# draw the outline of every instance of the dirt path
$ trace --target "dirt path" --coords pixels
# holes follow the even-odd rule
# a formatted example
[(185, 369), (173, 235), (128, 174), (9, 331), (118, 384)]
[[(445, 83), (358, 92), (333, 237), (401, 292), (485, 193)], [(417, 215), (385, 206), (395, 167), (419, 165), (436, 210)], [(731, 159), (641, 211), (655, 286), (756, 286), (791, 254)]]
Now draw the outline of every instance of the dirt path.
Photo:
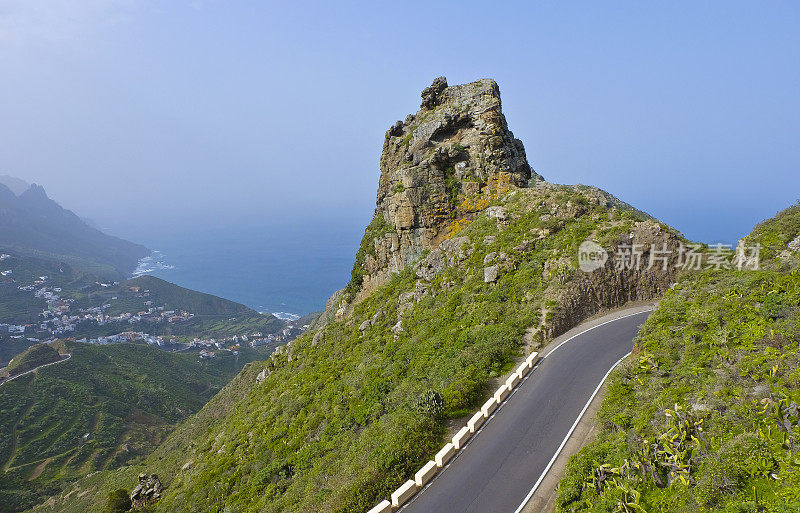
[(42, 473), (44, 469), (49, 463), (53, 458), (47, 458), (36, 467), (33, 471), (31, 475), (28, 479), (28, 481), (32, 481), (39, 477)]

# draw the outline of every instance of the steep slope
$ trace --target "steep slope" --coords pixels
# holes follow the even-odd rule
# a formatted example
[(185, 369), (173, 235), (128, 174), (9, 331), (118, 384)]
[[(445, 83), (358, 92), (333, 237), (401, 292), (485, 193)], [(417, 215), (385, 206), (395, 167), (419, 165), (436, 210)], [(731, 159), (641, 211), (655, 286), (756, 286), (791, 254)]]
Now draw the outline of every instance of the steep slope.
[[(121, 486), (131, 488), (138, 472), (157, 472), (168, 489), (158, 511), (366, 511), (427, 460), (466, 413), (483, 399), (493, 380), (511, 368), (515, 359), (603, 308), (660, 296), (674, 282), (676, 251), (683, 238), (672, 230), (597, 188), (548, 184), (530, 170), (522, 146), (509, 132), (501, 113), (498, 88), (491, 79), (450, 88), (440, 78), (423, 93), (423, 110), (387, 132), (375, 215), (362, 240), (349, 288), (333, 297), (318, 332), (305, 334), (264, 363), (254, 364), (237, 381), (238, 399), (215, 417), (213, 401), (140, 465), (89, 478), (36, 511), (97, 511), (108, 493)], [(594, 272), (579, 271), (579, 246), (589, 238), (612, 253)], [(638, 247), (645, 266), (629, 265), (613, 250), (620, 242)], [(646, 265), (655, 248), (675, 252), (662, 267)]]
[(139, 259), (150, 253), (145, 247), (103, 233), (89, 226), (73, 213), (63, 208), (47, 196), (43, 188), (35, 184), (17, 197), (6, 185), (0, 184), (0, 248), (41, 256), (51, 257), (64, 261), (64, 257), (75, 257), (111, 267), (122, 277), (134, 269)]
[(744, 242), (763, 246), (761, 270), (709, 270), (685, 275), (645, 323), (631, 359), (612, 375), (599, 415), (600, 436), (573, 458), (559, 487), (558, 510), (565, 512), (590, 511), (771, 511), (797, 511), (800, 504), (800, 463), (796, 448), (800, 438), (800, 383), (797, 372), (800, 365), (800, 275), (797, 271), (800, 234), (800, 206), (796, 205), (757, 226)]
[(258, 312), (238, 303), (209, 294), (199, 292), (179, 286), (153, 276), (141, 276), (122, 283), (122, 288), (129, 287), (135, 287), (149, 290), (153, 299), (157, 302), (164, 305), (169, 309), (186, 310), (199, 315), (217, 315), (224, 316), (247, 315), (258, 315)]
[[(64, 483), (100, 469), (114, 468), (147, 455), (174, 428), (176, 423), (197, 411), (240, 370), (246, 361), (244, 356), (223, 355), (213, 360), (202, 360), (195, 354), (171, 354), (149, 346), (128, 344), (96, 346), (66, 342), (59, 344), (62, 351), (70, 353), (72, 358), (57, 365), (41, 368), (34, 374), (21, 377), (0, 386), (0, 470), (0, 512), (20, 511), (42, 500), (57, 490)], [(59, 356), (51, 346), (40, 346), (47, 348)]]

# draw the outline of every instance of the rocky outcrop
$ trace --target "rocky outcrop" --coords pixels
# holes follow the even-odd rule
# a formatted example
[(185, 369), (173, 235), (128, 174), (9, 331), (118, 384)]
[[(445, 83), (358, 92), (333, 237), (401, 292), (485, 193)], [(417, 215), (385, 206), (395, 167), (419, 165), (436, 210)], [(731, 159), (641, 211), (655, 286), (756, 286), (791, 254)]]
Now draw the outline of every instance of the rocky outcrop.
[[(519, 214), (497, 204), (500, 199), (524, 193), (523, 203), (547, 207), (538, 217), (544, 223), (552, 222), (556, 231), (564, 220), (591, 214), (593, 208), (632, 208), (609, 194), (595, 187), (555, 185), (547, 182), (529, 166), (523, 144), (512, 135), (502, 111), (499, 89), (494, 80), (484, 79), (463, 85), (449, 86), (441, 76), (423, 91), (420, 111), (394, 124), (386, 133), (380, 163), (380, 176), (374, 216), (364, 235), (348, 287), (332, 296), (313, 330), (349, 315), (354, 305), (388, 281), (393, 274), (411, 266), (420, 281), (429, 282), (445, 268), (460, 265), (476, 250), (468, 237), (456, 235), (460, 228), (483, 213), (503, 231)], [(605, 267), (591, 274), (576, 276), (577, 270), (567, 262), (549, 261), (545, 264), (545, 280), (552, 280), (555, 286), (548, 296), (563, 307), (543, 315), (542, 335), (552, 336), (603, 308), (618, 306), (628, 301), (651, 299), (662, 295), (675, 279), (673, 269), (656, 273), (650, 270), (615, 268), (616, 262), (612, 257)], [(673, 233), (649, 233), (661, 227), (654, 221), (642, 224), (622, 242), (645, 245), (644, 259), (649, 258), (649, 242), (658, 247), (666, 242), (673, 250), (679, 241)], [(487, 254), (480, 271), (485, 283), (493, 284), (515, 268), (517, 262), (505, 252)], [(521, 254), (552, 234), (546, 225), (532, 230), (530, 239), (513, 248), (513, 253)], [(363, 320), (358, 327), (363, 334), (372, 324)], [(482, 243), (489, 244), (495, 240), (495, 235), (486, 235)], [(393, 331), (399, 333), (403, 326), (398, 322)]]
[(565, 287), (559, 287), (558, 273), (561, 268), (558, 263), (548, 262), (545, 267), (546, 278), (552, 280), (552, 286), (544, 293), (559, 305), (556, 310), (543, 317), (539, 335), (543, 340), (549, 340), (567, 331), (589, 317), (605, 309), (620, 307), (631, 301), (649, 301), (662, 297), (677, 280), (681, 240), (676, 232), (664, 229), (660, 223), (649, 220), (636, 223), (631, 231), (615, 241), (616, 247), (610, 248), (609, 258), (601, 268), (588, 272), (570, 267), (570, 275)]
[(796, 252), (800, 252), (800, 236), (798, 236), (789, 243), (788, 246), (789, 250), (796, 253)]
[(420, 111), (396, 123), (387, 131), (380, 161), (380, 178), (373, 224), (387, 225), (391, 228), (372, 240), (363, 241), (368, 253), (360, 264), (364, 268), (356, 291), (351, 290), (350, 300), (362, 298), (387, 281), (391, 275), (416, 262), (425, 250), (433, 250), (451, 234), (450, 225), (456, 219), (473, 214), (487, 206), (478, 202), (471, 204), (465, 199), (479, 195), (487, 186), (502, 184), (508, 187), (526, 187), (529, 183), (543, 180), (528, 164), (523, 143), (509, 130), (502, 111), (499, 89), (494, 80), (482, 79), (468, 84), (448, 86), (445, 77), (439, 77), (423, 91)]
[(155, 474), (150, 475), (143, 473), (138, 476), (138, 484), (131, 493), (132, 509), (140, 509), (158, 502), (161, 498), (163, 491), (163, 487), (157, 475)]

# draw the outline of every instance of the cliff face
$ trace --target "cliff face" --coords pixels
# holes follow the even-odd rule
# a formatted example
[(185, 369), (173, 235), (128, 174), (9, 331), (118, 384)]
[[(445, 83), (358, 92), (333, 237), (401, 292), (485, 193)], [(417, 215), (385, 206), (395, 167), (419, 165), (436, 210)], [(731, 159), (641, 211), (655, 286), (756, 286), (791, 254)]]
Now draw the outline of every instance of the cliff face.
[(380, 176), (375, 213), (372, 226), (382, 226), (381, 230), (368, 232), (362, 247), (367, 254), (356, 264), (364, 268), (361, 283), (350, 287), (351, 299), (361, 299), (381, 285), (394, 273), (415, 262), (425, 250), (433, 249), (452, 233), (452, 223), (460, 218), (469, 217), (481, 209), (481, 202), (470, 202), (469, 198), (476, 198), (489, 186), (502, 184), (519, 188), (543, 179), (528, 164), (523, 144), (509, 129), (501, 108), (499, 88), (494, 80), (484, 79), (462, 85), (448, 86), (445, 77), (439, 77), (423, 91), (420, 110), (392, 126), (386, 133), (380, 164)]

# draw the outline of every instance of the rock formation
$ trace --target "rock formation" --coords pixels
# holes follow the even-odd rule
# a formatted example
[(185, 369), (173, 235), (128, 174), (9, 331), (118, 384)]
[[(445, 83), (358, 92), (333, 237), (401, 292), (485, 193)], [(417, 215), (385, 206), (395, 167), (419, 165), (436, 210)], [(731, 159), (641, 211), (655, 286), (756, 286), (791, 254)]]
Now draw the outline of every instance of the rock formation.
[[(348, 316), (354, 305), (390, 279), (391, 275), (411, 266), (418, 279), (428, 282), (444, 268), (459, 265), (475, 250), (467, 237), (455, 235), (460, 229), (481, 214), (496, 222), (498, 230), (504, 229), (516, 216), (494, 202), (513, 193), (524, 193), (525, 204), (546, 206), (539, 219), (556, 223), (592, 214), (593, 207), (632, 209), (608, 193), (593, 187), (556, 185), (547, 182), (529, 166), (522, 142), (514, 137), (502, 112), (499, 88), (493, 80), (485, 79), (462, 85), (448, 86), (445, 77), (439, 77), (422, 92), (422, 103), (419, 111), (396, 123), (386, 132), (380, 163), (380, 175), (374, 216), (364, 235), (348, 287), (332, 296), (326, 306), (326, 311), (311, 329), (317, 329), (336, 319)], [(614, 255), (603, 268), (592, 274), (575, 274), (571, 262), (554, 259), (546, 263), (544, 278), (554, 283), (546, 295), (562, 307), (556, 311), (544, 313), (540, 336), (553, 337), (601, 309), (618, 306), (633, 300), (647, 300), (661, 296), (675, 279), (674, 260), (666, 270), (618, 268)], [(680, 237), (653, 220), (640, 223), (619, 242), (643, 248), (646, 263), (651, 249), (664, 246), (674, 255), (677, 251)], [(485, 283), (494, 283), (518, 263), (504, 251), (486, 255), (481, 272)], [(521, 254), (551, 233), (541, 228), (527, 243), (513, 249), (515, 254)], [(561, 193), (584, 195), (585, 204), (558, 199)]]
[(502, 111), (499, 89), (494, 80), (483, 79), (464, 85), (448, 86), (445, 77), (439, 77), (423, 91), (421, 109), (402, 121), (398, 121), (387, 131), (380, 161), (380, 178), (373, 224), (385, 227), (376, 234), (368, 231), (366, 237), (379, 235), (365, 242), (367, 254), (360, 263), (363, 268), (363, 280), (349, 299), (362, 298), (386, 281), (390, 275), (415, 262), (425, 249), (433, 249), (450, 234), (449, 227), (454, 220), (471, 214), (480, 209), (480, 205), (471, 205), (463, 199), (477, 196), (488, 184), (503, 183), (509, 186), (523, 187), (542, 179), (528, 164), (523, 144), (509, 129)]
[(155, 474), (150, 475), (143, 473), (138, 476), (138, 484), (131, 493), (132, 509), (139, 509), (156, 503), (161, 499), (163, 488), (158, 476)]

